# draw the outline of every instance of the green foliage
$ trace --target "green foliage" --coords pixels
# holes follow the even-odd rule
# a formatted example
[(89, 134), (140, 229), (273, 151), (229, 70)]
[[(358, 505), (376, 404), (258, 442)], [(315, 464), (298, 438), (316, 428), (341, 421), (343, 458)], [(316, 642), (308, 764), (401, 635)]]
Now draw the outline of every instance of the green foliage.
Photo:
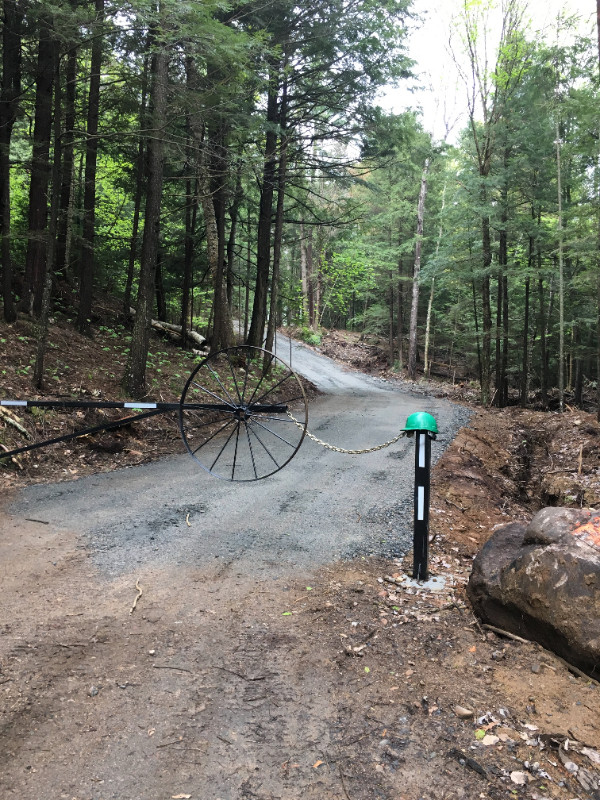
[(362, 295), (374, 287), (374, 267), (367, 257), (359, 248), (353, 248), (349, 245), (342, 253), (333, 253), (329, 259), (321, 262), (322, 298), (322, 314), (328, 309), (336, 313), (347, 313), (353, 294)]
[(322, 341), (322, 335), (318, 332), (311, 329), (307, 327), (302, 327), (300, 334), (303, 341), (312, 346), (319, 346)]

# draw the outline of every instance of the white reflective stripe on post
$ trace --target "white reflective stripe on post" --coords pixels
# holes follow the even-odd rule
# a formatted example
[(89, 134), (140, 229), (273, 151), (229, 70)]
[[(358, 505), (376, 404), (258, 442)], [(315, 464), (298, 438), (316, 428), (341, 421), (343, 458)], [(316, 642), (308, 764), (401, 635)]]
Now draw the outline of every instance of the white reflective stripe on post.
[(417, 519), (421, 521), (424, 520), (425, 502), (425, 488), (421, 486), (417, 486)]
[(424, 432), (418, 434), (419, 440), (419, 459), (418, 465), (421, 469), (426, 466), (425, 459), (425, 443), (426, 435)]
[(157, 403), (133, 403), (127, 402), (123, 404), (123, 408), (127, 408), (138, 409), (136, 408), (145, 409), (157, 409)]
[(5, 406), (19, 406), (26, 407), (28, 403), (26, 402), (28, 401), (10, 400), (2, 400), (1, 402), (0, 400), (0, 405)]

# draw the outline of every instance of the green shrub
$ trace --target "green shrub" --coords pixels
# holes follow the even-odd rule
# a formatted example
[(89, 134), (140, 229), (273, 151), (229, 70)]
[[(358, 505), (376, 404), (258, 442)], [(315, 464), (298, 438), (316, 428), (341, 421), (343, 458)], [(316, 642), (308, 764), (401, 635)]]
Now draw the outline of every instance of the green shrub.
[(319, 333), (307, 327), (302, 327), (301, 332), (301, 339), (308, 344), (312, 346), (319, 346), (322, 341), (322, 335)]

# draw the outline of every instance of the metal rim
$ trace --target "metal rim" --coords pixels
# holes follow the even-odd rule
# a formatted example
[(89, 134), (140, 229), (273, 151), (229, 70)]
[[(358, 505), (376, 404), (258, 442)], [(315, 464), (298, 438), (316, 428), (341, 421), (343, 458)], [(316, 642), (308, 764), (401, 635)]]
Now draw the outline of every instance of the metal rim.
[[(277, 473), (297, 454), (305, 435), (308, 419), (308, 405), (303, 386), (298, 377), (281, 358), (262, 348), (243, 345), (219, 351), (202, 360), (190, 375), (182, 393), (179, 406), (179, 423), (181, 436), (189, 453), (204, 470), (221, 479), (232, 482), (249, 482), (263, 479)], [(286, 414), (288, 406), (293, 411), (296, 422)]]

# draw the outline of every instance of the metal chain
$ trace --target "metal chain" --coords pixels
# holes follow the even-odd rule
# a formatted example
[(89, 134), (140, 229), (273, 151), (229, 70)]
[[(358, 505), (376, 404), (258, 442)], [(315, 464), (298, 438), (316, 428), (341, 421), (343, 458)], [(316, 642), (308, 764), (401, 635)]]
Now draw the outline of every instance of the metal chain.
[[(364, 454), (377, 451), (388, 447), (396, 442), (406, 434), (402, 430), (397, 436), (386, 442), (370, 448), (360, 449), (346, 449), (335, 446), (317, 438), (306, 428), (306, 435), (312, 440), (325, 448), (335, 452), (347, 454)], [(300, 429), (304, 430), (305, 426), (295, 419), (288, 409), (287, 415)]]

